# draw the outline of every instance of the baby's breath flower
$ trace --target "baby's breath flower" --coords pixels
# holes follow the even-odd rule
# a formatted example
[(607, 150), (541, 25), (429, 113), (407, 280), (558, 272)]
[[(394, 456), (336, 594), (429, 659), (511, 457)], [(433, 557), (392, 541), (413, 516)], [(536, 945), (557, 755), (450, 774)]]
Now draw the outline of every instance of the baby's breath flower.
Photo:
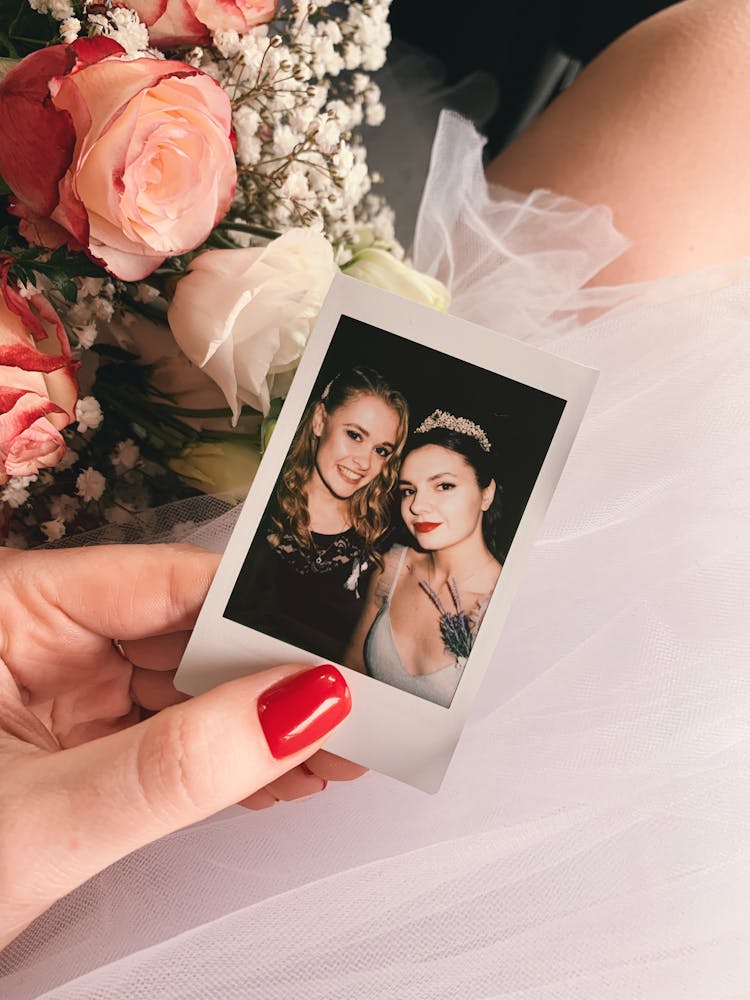
[(119, 472), (127, 471), (135, 467), (138, 462), (140, 456), (140, 452), (139, 448), (132, 439), (127, 439), (117, 444), (111, 456), (111, 461), (114, 468)]
[(54, 519), (41, 523), (40, 527), (49, 542), (53, 542), (58, 540), (66, 534), (66, 526), (61, 518), (54, 518)]
[(159, 289), (147, 283), (141, 282), (137, 284), (137, 285), (133, 296), (137, 302), (148, 303), (153, 302), (160, 294)]
[(95, 429), (99, 427), (103, 419), (103, 415), (101, 407), (98, 401), (92, 396), (87, 396), (78, 400), (75, 413), (78, 423), (77, 430), (82, 433), (90, 429)]
[(79, 459), (79, 453), (72, 449), (68, 448), (56, 466), (56, 470), (66, 470), (72, 467)]
[(80, 504), (76, 498), (66, 495), (61, 495), (53, 498), (50, 502), (50, 512), (56, 520), (60, 520), (64, 523), (72, 521), (78, 511)]
[(98, 335), (98, 330), (95, 322), (92, 321), (85, 324), (72, 328), (76, 336), (80, 347), (87, 350), (95, 343)]
[(74, 16), (74, 11), (71, 3), (67, 0), (50, 0), (48, 7), (49, 12), (54, 19), (59, 21), (63, 21)]
[(106, 481), (103, 475), (92, 467), (89, 467), (78, 475), (76, 482), (76, 493), (81, 497), (84, 502), (97, 501), (100, 499), (106, 486)]
[(113, 304), (107, 299), (102, 297), (99, 297), (92, 300), (92, 310), (96, 318), (105, 321), (109, 321), (112, 317), (114, 310)]
[(93, 277), (84, 277), (79, 280), (79, 293), (78, 298), (85, 297), (95, 297), (101, 295), (104, 289), (106, 279)]
[[(128, 56), (137, 57), (147, 53), (152, 58), (160, 54), (149, 50), (149, 38), (147, 26), (142, 24), (138, 16), (135, 12), (124, 7), (114, 7), (105, 14), (88, 15), (88, 22), (96, 27), (96, 33), (109, 37), (118, 42), (125, 50)], [(61, 0), (52, 0), (52, 2), (61, 2)]]
[(76, 40), (81, 32), (82, 26), (81, 21), (75, 17), (68, 17), (63, 20), (60, 27), (60, 36), (62, 41), (67, 44), (70, 44)]
[(0, 500), (6, 503), (12, 508), (16, 509), (22, 506), (28, 500), (30, 495), (28, 486), (37, 479), (37, 475), (27, 477), (11, 477), (0, 495)]

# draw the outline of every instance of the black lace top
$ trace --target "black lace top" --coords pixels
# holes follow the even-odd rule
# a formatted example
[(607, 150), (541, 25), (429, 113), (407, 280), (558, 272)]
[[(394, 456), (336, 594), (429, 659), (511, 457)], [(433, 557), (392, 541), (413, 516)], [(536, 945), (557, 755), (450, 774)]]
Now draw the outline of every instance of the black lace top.
[(309, 552), (301, 551), (284, 535), (276, 545), (272, 544), (266, 531), (259, 531), (249, 550), (225, 611), (226, 617), (318, 655), (323, 659), (340, 663), (345, 649), (362, 609), (364, 595), (374, 566), (367, 557), (363, 541), (354, 528), (334, 535), (312, 534), (314, 549)]
[[(363, 541), (353, 527), (346, 531), (332, 535), (311, 532), (312, 550), (300, 551), (290, 536), (284, 535), (275, 546), (276, 554), (301, 575), (316, 574), (326, 574), (349, 567), (355, 572), (367, 561), (365, 547)], [(349, 589), (356, 589), (356, 580), (355, 586)]]

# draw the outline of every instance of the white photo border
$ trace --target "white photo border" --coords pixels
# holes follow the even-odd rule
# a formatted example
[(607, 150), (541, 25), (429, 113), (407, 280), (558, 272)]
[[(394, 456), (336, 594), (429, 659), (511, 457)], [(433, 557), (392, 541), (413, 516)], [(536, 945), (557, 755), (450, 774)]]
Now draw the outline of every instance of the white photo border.
[(321, 657), (224, 617), (224, 611), (267, 506), (342, 315), (357, 320), (562, 399), (565, 406), (525, 508), (450, 708), (441, 706), (338, 664), (352, 692), (353, 711), (331, 736), (325, 749), (429, 792), (438, 791), (471, 706), (491, 660), (537, 534), (596, 384), (598, 372), (450, 315), (441, 313), (348, 277), (337, 275), (325, 300), (278, 421), (184, 655), (175, 682), (179, 689), (194, 696), (226, 681), (284, 663), (319, 664)]

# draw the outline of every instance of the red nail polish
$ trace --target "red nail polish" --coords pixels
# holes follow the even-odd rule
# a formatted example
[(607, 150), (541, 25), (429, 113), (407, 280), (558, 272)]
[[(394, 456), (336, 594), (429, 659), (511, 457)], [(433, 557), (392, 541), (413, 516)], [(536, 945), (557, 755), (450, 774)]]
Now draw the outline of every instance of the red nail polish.
[(331, 665), (321, 665), (285, 678), (262, 693), (258, 700), (258, 712), (261, 725), (272, 754), (278, 760), (304, 748), (326, 734), (348, 715), (351, 709), (351, 696), (344, 678), (338, 669)]

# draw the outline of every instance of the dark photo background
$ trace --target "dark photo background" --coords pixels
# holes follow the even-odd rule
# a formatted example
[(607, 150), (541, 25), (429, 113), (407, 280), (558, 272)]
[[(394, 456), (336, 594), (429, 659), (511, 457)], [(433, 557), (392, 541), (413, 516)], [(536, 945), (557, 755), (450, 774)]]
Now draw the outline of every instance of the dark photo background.
[[(564, 409), (565, 400), (505, 377), (346, 316), (341, 316), (311, 398), (319, 398), (326, 384), (337, 374), (357, 365), (367, 365), (381, 372), (391, 384), (405, 395), (410, 405), (410, 428), (414, 428), (437, 408), (478, 423), (490, 438), (496, 458), (496, 480), (503, 490), (503, 513), (498, 539), (501, 550), (507, 553)], [(398, 540), (409, 542), (409, 536)]]

